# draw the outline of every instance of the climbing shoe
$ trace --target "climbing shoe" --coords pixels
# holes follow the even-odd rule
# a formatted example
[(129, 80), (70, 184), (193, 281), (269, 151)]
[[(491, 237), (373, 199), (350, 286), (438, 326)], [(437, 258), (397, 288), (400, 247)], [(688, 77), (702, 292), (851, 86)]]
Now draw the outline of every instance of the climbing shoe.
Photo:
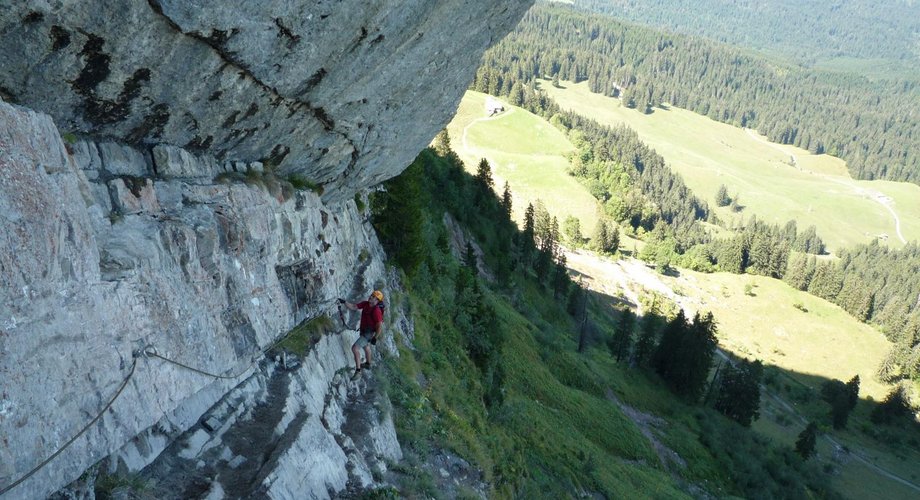
[(366, 362), (362, 364), (361, 367), (363, 369), (369, 370), (371, 368), (371, 364), (368, 362)]
[(360, 377), (361, 373), (361, 368), (357, 368), (351, 378), (353, 380), (355, 380)]

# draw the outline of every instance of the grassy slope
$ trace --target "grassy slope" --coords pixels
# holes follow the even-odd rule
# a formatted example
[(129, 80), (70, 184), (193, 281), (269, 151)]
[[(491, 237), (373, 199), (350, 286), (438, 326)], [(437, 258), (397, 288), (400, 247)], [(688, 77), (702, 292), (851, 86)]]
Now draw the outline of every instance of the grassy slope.
[[(678, 108), (657, 109), (650, 116), (621, 106), (619, 100), (590, 93), (586, 84), (565, 83), (562, 90), (545, 82), (541, 87), (561, 106), (608, 125), (625, 124), (632, 128), (674, 168), (697, 195), (706, 200), (713, 200), (719, 185), (725, 184), (730, 194), (738, 193), (745, 217), (755, 214), (764, 221), (783, 223), (794, 218), (801, 229), (813, 224), (831, 249), (869, 241), (880, 233), (888, 233), (888, 243), (898, 248), (902, 243), (896, 238), (893, 219), (885, 208), (860, 192), (859, 188), (879, 191), (893, 198), (897, 212), (901, 218), (901, 230), (908, 241), (920, 238), (920, 186), (889, 182), (851, 180), (841, 160), (825, 155), (813, 155), (799, 148), (766, 143), (755, 134)], [(737, 217), (724, 208), (715, 210), (718, 215), (727, 220)], [(791, 155), (796, 157), (800, 169), (789, 165)]]
[[(721, 339), (726, 348), (742, 356), (755, 356), (792, 373), (801, 372), (800, 381), (816, 380), (812, 375), (846, 380), (858, 372), (863, 382), (863, 393), (878, 399), (888, 391), (872, 375), (879, 361), (887, 350), (888, 343), (877, 331), (856, 321), (834, 305), (790, 288), (781, 282), (760, 277), (723, 274), (706, 275), (686, 272), (683, 280), (693, 280), (700, 289), (690, 293), (692, 288), (687, 281), (677, 287), (707, 303), (705, 309), (713, 309), (720, 323)], [(541, 156), (540, 143), (554, 144), (554, 153), (568, 151), (557, 142), (547, 141), (546, 122), (519, 109), (500, 120), (478, 122), (470, 128), (483, 127), (483, 133), (467, 134), (467, 149), (460, 144), (464, 127), (483, 115), (485, 95), (469, 91), (449, 129), (456, 150), (464, 151), (468, 163), (477, 158), (469, 153), (480, 147), (480, 140), (491, 148), (513, 143), (519, 154), (528, 151)], [(914, 491), (889, 480), (879, 480), (878, 474), (856, 461), (849, 461), (844, 467), (845, 474), (834, 480), (838, 487), (850, 494), (871, 495), (880, 488), (893, 498), (910, 498)], [(765, 418), (754, 427), (781, 443), (792, 444), (801, 428), (788, 417), (780, 417), (782, 425), (774, 419)], [(846, 178), (843, 162), (827, 156), (802, 155), (796, 150), (799, 166), (815, 173)], [(521, 191), (543, 199), (559, 183), (529, 176), (527, 167), (517, 170), (515, 201)], [(917, 479), (915, 467), (901, 462), (889, 450), (872, 453), (877, 461), (903, 477)], [(899, 200), (910, 200), (917, 186), (890, 182), (873, 182), (872, 186)], [(629, 392), (628, 403), (661, 414), (673, 413), (667, 404), (644, 404), (646, 388)], [(671, 443), (680, 453), (699, 454), (694, 440), (684, 436)], [(625, 379), (613, 377), (610, 383), (618, 393), (633, 386), (622, 382), (630, 378), (628, 372), (619, 374)], [(902, 218), (902, 231), (906, 234), (920, 234), (920, 224)], [(869, 440), (853, 433), (847, 439), (871, 450), (876, 446)], [(746, 283), (754, 283), (756, 298), (744, 295), (743, 290)], [(527, 140), (528, 134), (536, 129), (544, 136), (538, 141)], [(827, 412), (820, 402), (812, 410), (817, 417)], [(776, 147), (792, 150), (797, 148), (773, 145), (766, 149), (766, 153), (775, 152)], [(821, 451), (828, 457), (833, 451), (825, 442)], [(800, 302), (809, 312), (805, 313), (791, 306)], [(770, 414), (770, 402), (764, 402), (765, 416)], [(561, 205), (546, 203), (552, 212)], [(855, 418), (855, 422), (865, 421), (868, 414)], [(569, 194), (569, 200), (584, 200)], [(504, 128), (509, 121), (517, 125)], [(702, 460), (704, 470), (709, 462)], [(561, 207), (572, 206), (570, 201)], [(710, 120), (696, 116), (697, 120)], [(497, 169), (501, 175), (502, 164)]]
[[(574, 353), (574, 344), (564, 332), (570, 328), (567, 315), (556, 306), (547, 307), (544, 317), (556, 318), (555, 324), (539, 319), (539, 328), (517, 311), (501, 296), (491, 296), (502, 329), (509, 334), (500, 354), (505, 362), (504, 407), (492, 418), (487, 417), (479, 395), (478, 371), (462, 353), (463, 338), (443, 326), (441, 312), (431, 309), (430, 289), (423, 297), (410, 290), (409, 299), (415, 306), (415, 351), (402, 350), (398, 370), (415, 379), (427, 379), (427, 388), (407, 403), (405, 396), (396, 396), (397, 405), (416, 414), (398, 415), (397, 424), (401, 439), (417, 451), (430, 440), (457, 452), (485, 471), (487, 480), (493, 482), (522, 473), (527, 477), (516, 486), (519, 497), (565, 497), (577, 490), (597, 491), (611, 498), (688, 498), (661, 467), (648, 441), (624, 414), (604, 396), (601, 376)], [(545, 301), (536, 290), (526, 289), (524, 303)], [(534, 333), (553, 333), (552, 348), (534, 338)], [(661, 386), (648, 390), (662, 400), (672, 400)], [(388, 392), (400, 395), (414, 384), (402, 382)], [(499, 497), (509, 496), (511, 492), (501, 487), (493, 493)], [(610, 362), (605, 360), (603, 374), (609, 373)]]
[[(590, 231), (596, 223), (598, 203), (575, 179), (567, 174), (568, 161), (564, 156), (575, 149), (563, 133), (540, 118), (520, 108), (508, 107), (514, 111), (487, 119), (485, 111), (485, 94), (469, 91), (465, 95), (455, 116), (447, 128), (451, 138), (452, 146), (473, 174), (480, 158), (486, 157), (492, 166), (497, 191), (503, 189), (505, 180), (510, 184), (514, 201), (513, 211), (515, 220), (523, 221), (523, 212), (527, 205), (541, 198), (550, 213), (558, 217), (560, 222), (570, 215), (579, 219), (583, 228)], [(466, 133), (466, 147), (464, 147), (464, 129)]]

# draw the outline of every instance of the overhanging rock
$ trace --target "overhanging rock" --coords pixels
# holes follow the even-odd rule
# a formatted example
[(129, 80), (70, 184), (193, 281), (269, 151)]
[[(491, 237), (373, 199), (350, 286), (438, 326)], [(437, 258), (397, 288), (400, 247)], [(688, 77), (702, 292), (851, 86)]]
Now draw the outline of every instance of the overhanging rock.
[(286, 174), (297, 173), (325, 187), (323, 199), (337, 202), (400, 172), (449, 120), (473, 74), (483, 51), (516, 24), (532, 0), (486, 2), (409, 0), (341, 1), (150, 0), (146, 2), (103, 0), (95, 2), (50, 2), (16, 1), (0, 10), (0, 43), (4, 48), (4, 60), (0, 74), (0, 98), (51, 114), (62, 130), (80, 135), (114, 138), (132, 144), (168, 142), (193, 152), (207, 152), (221, 161), (263, 162)]

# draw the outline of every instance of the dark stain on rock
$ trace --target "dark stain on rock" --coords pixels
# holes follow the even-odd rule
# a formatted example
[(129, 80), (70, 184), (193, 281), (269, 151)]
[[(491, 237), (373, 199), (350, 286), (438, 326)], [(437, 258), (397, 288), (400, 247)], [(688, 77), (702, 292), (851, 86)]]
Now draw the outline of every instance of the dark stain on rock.
[(59, 26), (56, 25), (52, 26), (49, 34), (52, 44), (52, 51), (58, 51), (69, 46), (71, 42), (70, 33), (65, 29)]
[(221, 97), (223, 92), (219, 90), (211, 94), (208, 99), (211, 102), (219, 100)]
[(93, 34), (86, 34), (88, 38), (79, 55), (84, 58), (85, 64), (77, 79), (71, 82), (72, 87), (76, 93), (82, 96), (87, 97), (93, 94), (97, 85), (103, 81), (109, 76), (110, 72), (109, 66), (110, 62), (110, 56), (102, 51), (105, 41), (100, 37)]
[(259, 108), (257, 104), (253, 102), (249, 107), (245, 113), (243, 117), (244, 120), (253, 116), (258, 112)]
[[(150, 81), (151, 73), (148, 68), (138, 68), (123, 84), (121, 92), (115, 100), (101, 98), (96, 95), (96, 87), (110, 76), (110, 56), (103, 51), (105, 39), (90, 33), (83, 33), (87, 36), (87, 40), (79, 54), (84, 60), (85, 64), (77, 78), (70, 83), (75, 93), (83, 98), (82, 112), (86, 120), (96, 125), (103, 125), (119, 122), (125, 119), (129, 114), (131, 102), (138, 97), (144, 84)], [(66, 41), (69, 43), (69, 34)]]
[(230, 115), (223, 123), (221, 128), (229, 128), (233, 126), (236, 122), (238, 114), (239, 116), (239, 111), (236, 111)]
[(210, 135), (203, 139), (199, 136), (196, 136), (184, 146), (184, 149), (189, 150), (193, 150), (198, 152), (202, 152), (210, 147), (213, 142), (213, 136)]
[(127, 175), (123, 175), (125, 176), (120, 176), (126, 186), (136, 198), (140, 198), (142, 190), (146, 187), (148, 181), (145, 178)]
[(138, 143), (147, 138), (158, 138), (162, 135), (163, 129), (170, 118), (170, 114), (168, 105), (161, 103), (154, 106), (149, 114), (145, 116), (142, 122), (132, 130), (126, 139), (131, 143)]
[(223, 30), (215, 30), (217, 29), (211, 31), (210, 35), (206, 39), (212, 44), (213, 44), (222, 46), (230, 37), (234, 33)]
[(300, 42), (301, 36), (294, 34), (291, 29), (284, 25), (281, 18), (275, 18), (274, 21), (279, 30), (279, 37), (284, 37), (288, 39), (288, 46), (289, 48), (296, 44)]
[(312, 108), (310, 108), (314, 115), (320, 122), (323, 126), (326, 131), (330, 131), (334, 130), (335, 126), (334, 121), (328, 115), (322, 107)]
[(281, 164), (290, 152), (290, 148), (281, 144), (276, 144), (272, 149), (268, 157), (262, 159), (261, 162), (266, 165), (276, 166)]
[(381, 42), (385, 39), (385, 36), (382, 34), (380, 34), (371, 41), (370, 44), (373, 45), (377, 44)]
[(322, 228), (325, 229), (328, 223), (329, 218), (329, 214), (321, 209), (320, 213), (321, 213)]
[(40, 12), (36, 11), (30, 11), (24, 18), (23, 16), (22, 22), (27, 24), (40, 22), (44, 20), (44, 14)]
[(17, 101), (16, 97), (12, 90), (4, 86), (0, 85), (0, 96), (5, 102), (10, 103), (16, 103)]
[(320, 69), (313, 73), (310, 77), (305, 83), (303, 92), (307, 92), (311, 90), (319, 84), (327, 74), (326, 70), (324, 68), (320, 68)]

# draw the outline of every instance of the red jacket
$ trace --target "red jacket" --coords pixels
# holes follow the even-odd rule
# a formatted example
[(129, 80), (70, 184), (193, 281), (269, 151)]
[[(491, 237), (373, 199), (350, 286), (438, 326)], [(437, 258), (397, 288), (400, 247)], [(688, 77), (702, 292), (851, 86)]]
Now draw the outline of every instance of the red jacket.
[(383, 311), (381, 307), (377, 306), (371, 306), (368, 301), (363, 301), (354, 305), (362, 311), (359, 329), (363, 332), (369, 330), (376, 332), (377, 328), (377, 325), (383, 322)]

